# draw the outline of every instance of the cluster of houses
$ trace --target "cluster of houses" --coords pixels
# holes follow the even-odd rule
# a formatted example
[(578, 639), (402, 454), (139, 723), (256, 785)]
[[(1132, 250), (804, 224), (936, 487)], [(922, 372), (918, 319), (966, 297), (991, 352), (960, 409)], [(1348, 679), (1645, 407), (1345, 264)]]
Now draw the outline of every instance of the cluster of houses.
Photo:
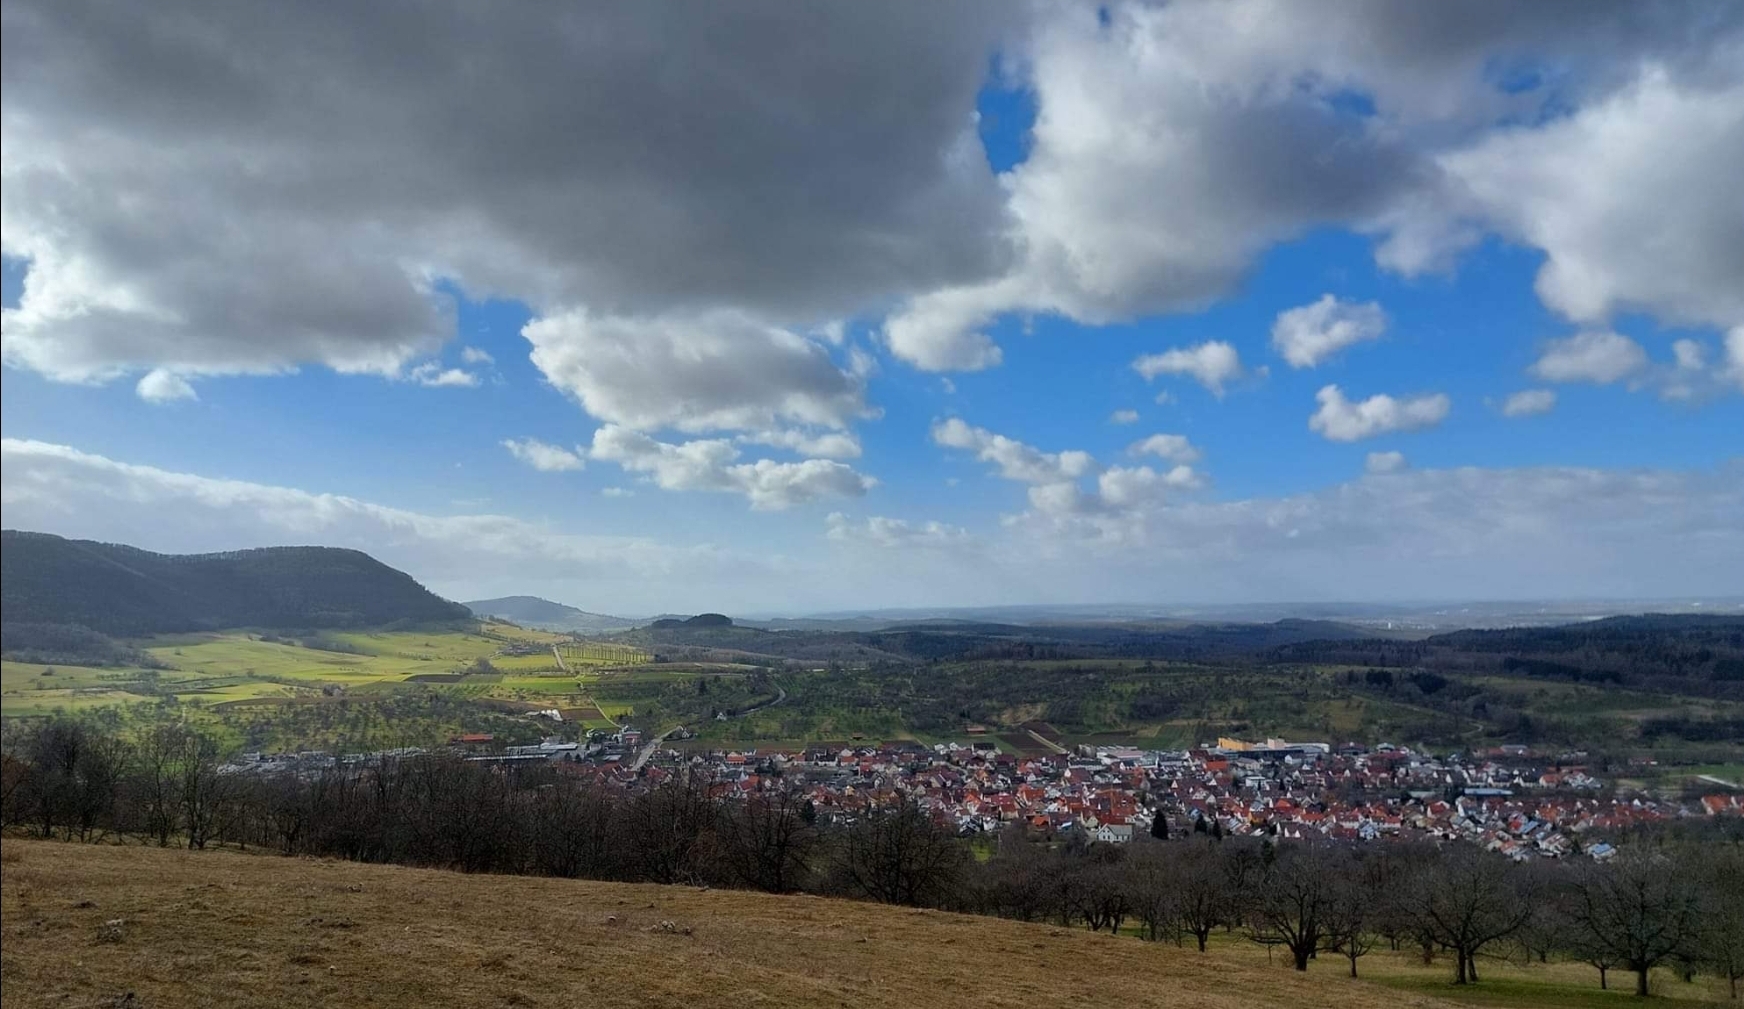
[[(1460, 840), (1516, 857), (1609, 856), (1610, 846), (1582, 838), (1640, 824), (1692, 816), (1744, 815), (1744, 794), (1715, 793), (1694, 804), (1616, 793), (1579, 763), (1584, 755), (1542, 756), (1520, 746), (1473, 754), (1437, 756), (1402, 747), (1221, 739), (1212, 745), (1181, 751), (1156, 751), (1124, 746), (1086, 746), (1067, 752), (1014, 756), (985, 743), (925, 746), (915, 743), (680, 753), (670, 750), (641, 775), (673, 774), (681, 767), (706, 770), (721, 792), (748, 794), (798, 781), (818, 811), (849, 818), (868, 809), (910, 799), (966, 833), (993, 831), (1015, 824), (1064, 837), (1080, 830), (1090, 839), (1117, 844), (1151, 832), (1159, 815), (1171, 834), (1202, 830), (1225, 835), (1294, 838)], [(619, 779), (625, 788), (647, 785)]]
[[(1125, 746), (1050, 747), (1056, 752), (1013, 754), (985, 741), (927, 746), (913, 741), (714, 751), (661, 749), (651, 762), (635, 759), (644, 742), (641, 731), (628, 727), (578, 743), (550, 739), (538, 745), (491, 748), (484, 737), (457, 737), (450, 745), (474, 760), (503, 764), (543, 761), (626, 792), (651, 788), (674, 774), (703, 772), (723, 799), (787, 787), (800, 787), (821, 816), (850, 819), (877, 808), (911, 800), (966, 835), (1020, 825), (1039, 833), (1121, 844), (1154, 832), (1158, 816), (1171, 836), (1190, 831), (1287, 839), (1322, 837), (1355, 841), (1400, 839), (1465, 841), (1523, 860), (1535, 857), (1610, 856), (1610, 846), (1590, 839), (1632, 826), (1688, 817), (1744, 815), (1744, 792), (1716, 792), (1691, 803), (1615, 791), (1584, 767), (1584, 754), (1537, 754), (1524, 746), (1440, 756), (1403, 747), (1220, 739), (1212, 744), (1178, 752)], [(368, 764), (387, 756), (409, 756), (422, 751), (395, 751), (391, 754), (251, 756), (257, 768), (278, 762)]]

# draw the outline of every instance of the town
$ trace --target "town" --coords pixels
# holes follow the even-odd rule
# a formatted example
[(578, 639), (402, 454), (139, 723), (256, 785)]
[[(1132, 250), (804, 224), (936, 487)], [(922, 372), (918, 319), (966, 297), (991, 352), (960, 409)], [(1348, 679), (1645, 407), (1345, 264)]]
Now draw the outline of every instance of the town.
[[(788, 787), (799, 788), (819, 816), (845, 820), (910, 801), (967, 837), (1020, 825), (1036, 835), (1123, 845), (1141, 835), (1168, 837), (1185, 831), (1291, 840), (1318, 837), (1351, 842), (1402, 840), (1466, 842), (1518, 860), (1583, 856), (1602, 861), (1615, 853), (1614, 845), (1598, 839), (1632, 827), (1689, 818), (1744, 815), (1744, 799), (1736, 788), (1685, 802), (1622, 789), (1588, 772), (1585, 752), (1545, 754), (1524, 746), (1502, 746), (1476, 753), (1436, 755), (1386, 743), (1372, 746), (1224, 739), (1183, 751), (1147, 750), (1129, 746), (1051, 746), (1055, 752), (1021, 755), (1002, 751), (991, 741), (926, 745), (913, 741), (810, 745), (802, 748), (682, 749), (668, 745), (689, 735), (678, 728), (645, 743), (643, 732), (626, 726), (615, 733), (594, 732), (585, 743), (550, 738), (540, 744), (493, 749), (491, 736), (480, 734), (454, 737), (448, 749), (470, 761), (503, 765), (542, 762), (625, 794), (647, 790), (677, 774), (702, 775), (717, 798), (728, 801)], [(310, 772), (337, 766), (368, 766), (429, 752), (413, 748), (337, 757), (317, 752), (277, 755), (245, 754), (230, 770)]]

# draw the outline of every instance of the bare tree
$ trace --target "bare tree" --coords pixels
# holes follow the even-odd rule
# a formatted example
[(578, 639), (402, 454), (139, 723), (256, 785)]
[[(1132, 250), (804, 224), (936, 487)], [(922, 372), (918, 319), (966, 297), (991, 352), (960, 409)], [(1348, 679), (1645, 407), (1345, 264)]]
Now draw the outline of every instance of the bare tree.
[(891, 808), (871, 811), (843, 831), (835, 850), (834, 868), (851, 894), (886, 903), (917, 905), (937, 904), (951, 895), (961, 875), (965, 851), (952, 832), (935, 823), (926, 812), (910, 801)]
[(1702, 927), (1699, 946), (1702, 958), (1717, 974), (1728, 981), (1731, 1000), (1738, 1000), (1738, 982), (1744, 975), (1744, 850), (1732, 846), (1716, 852), (1708, 859), (1703, 881)]
[(1445, 849), (1440, 857), (1417, 876), (1407, 898), (1409, 910), (1427, 940), (1454, 952), (1456, 959), (1455, 984), (1477, 982), (1476, 958), (1489, 946), (1514, 935), (1529, 922), (1534, 911), (1531, 891), (1518, 867), (1499, 856), (1463, 845)]
[(130, 756), (128, 747), (116, 736), (89, 729), (85, 724), (69, 719), (57, 719), (39, 726), (26, 742), (24, 757), (27, 765), (15, 787), (14, 799), (23, 818), (36, 821), (42, 837), (53, 837), (58, 830), (66, 839), (89, 840), (112, 824)]
[(612, 839), (615, 804), (595, 788), (560, 778), (540, 787), (531, 808), (532, 859), (535, 870), (541, 874), (570, 878), (610, 878), (616, 870)]
[(1279, 851), (1274, 862), (1256, 881), (1250, 903), (1250, 938), (1263, 944), (1284, 946), (1290, 950), (1296, 971), (1306, 971), (1309, 961), (1325, 941), (1339, 854), (1329, 846), (1318, 843), (1291, 844)]
[(799, 887), (805, 878), (818, 835), (815, 826), (803, 816), (806, 797), (799, 789), (785, 784), (774, 791), (758, 793), (723, 808), (721, 818), (722, 853), (733, 877), (743, 885), (773, 893), (785, 893)]
[(1146, 844), (1136, 848), (1126, 860), (1125, 871), (1129, 903), (1133, 914), (1145, 928), (1145, 937), (1150, 941), (1157, 941), (1166, 933), (1174, 933), (1179, 919), (1178, 900), (1179, 879), (1174, 866), (1181, 853), (1177, 846)]
[(710, 779), (700, 774), (680, 773), (630, 801), (628, 812), (630, 846), (640, 878), (657, 883), (700, 882), (698, 857), (702, 851), (712, 846), (716, 815), (714, 803), (709, 794)]
[(1191, 838), (1177, 849), (1171, 849), (1170, 870), (1174, 896), (1174, 905), (1181, 929), (1193, 937), (1200, 952), (1205, 952), (1210, 935), (1215, 929), (1232, 921), (1239, 907), (1237, 881), (1243, 870), (1232, 870), (1230, 864), (1237, 859), (1236, 848), (1211, 846)]
[(1382, 917), (1381, 910), (1386, 900), (1382, 884), (1383, 878), (1366, 859), (1346, 858), (1334, 870), (1331, 880), (1331, 894), (1324, 917), (1325, 944), (1327, 949), (1340, 953), (1348, 960), (1350, 978), (1358, 977), (1358, 960), (1373, 949), (1376, 937), (1375, 925)]
[(1054, 882), (1057, 868), (1055, 860), (1045, 849), (1031, 843), (1024, 834), (1022, 827), (1015, 826), (1000, 833), (995, 857), (988, 863), (986, 879), (986, 903), (995, 914), (1027, 922), (1041, 919), (1055, 908)]
[(1584, 866), (1573, 882), (1572, 917), (1580, 933), (1578, 941), (1597, 955), (1636, 974), (1636, 995), (1648, 995), (1650, 970), (1661, 963), (1693, 952), (1700, 935), (1701, 909), (1695, 876), (1661, 852), (1630, 849), (1603, 864)]

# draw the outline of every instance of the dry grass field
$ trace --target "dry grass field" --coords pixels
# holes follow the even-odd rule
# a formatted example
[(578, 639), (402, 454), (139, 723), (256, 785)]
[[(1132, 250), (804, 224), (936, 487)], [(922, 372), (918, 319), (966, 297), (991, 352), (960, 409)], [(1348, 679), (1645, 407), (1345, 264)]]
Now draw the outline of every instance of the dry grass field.
[(1453, 1003), (1339, 977), (1336, 963), (1304, 976), (1251, 959), (1054, 927), (807, 897), (776, 897), (718, 890), (487, 876), (222, 852), (197, 853), (7, 839), (0, 857), (0, 1004), (9, 1009), (40, 1006), (145, 1009), (174, 1006), (327, 1007), (371, 1006), (906, 1007), (1026, 1007), (1068, 1005), (1213, 1009), (1320, 1006), (1360, 1009), (1447, 1006)]

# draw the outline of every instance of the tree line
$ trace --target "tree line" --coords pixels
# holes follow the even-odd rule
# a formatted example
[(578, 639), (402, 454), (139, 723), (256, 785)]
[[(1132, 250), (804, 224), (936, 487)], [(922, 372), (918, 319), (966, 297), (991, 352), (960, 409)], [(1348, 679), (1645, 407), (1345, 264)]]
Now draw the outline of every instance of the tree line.
[(504, 767), (433, 754), (305, 775), (225, 771), (214, 741), (183, 725), (160, 726), (130, 740), (77, 720), (41, 722), (9, 741), (0, 768), (5, 826), (45, 838), (203, 848), (219, 844), (362, 861), (498, 873), (803, 892), (1105, 930), (1204, 948), (1219, 933), (1273, 948), (1299, 971), (1323, 956), (1341, 960), (1356, 977), (1361, 958), (1378, 949), (1409, 950), (1427, 963), (1444, 962), (1456, 983), (1474, 984), (1497, 958), (1591, 964), (1605, 988), (1613, 971), (1632, 974), (1637, 994), (1646, 994), (1652, 970), (1669, 966), (1687, 979), (1702, 970), (1736, 985), (1744, 973), (1744, 847), (1736, 843), (1632, 843), (1610, 860), (1517, 863), (1467, 844), (1277, 842), (1196, 830), (1168, 839), (1166, 825), (1126, 846), (1094, 843), (1080, 830), (1063, 842), (1033, 837), (1019, 825), (972, 841), (913, 802), (855, 811), (815, 807), (798, 781), (744, 794), (703, 774), (678, 773), (634, 790), (613, 789), (549, 764)]

